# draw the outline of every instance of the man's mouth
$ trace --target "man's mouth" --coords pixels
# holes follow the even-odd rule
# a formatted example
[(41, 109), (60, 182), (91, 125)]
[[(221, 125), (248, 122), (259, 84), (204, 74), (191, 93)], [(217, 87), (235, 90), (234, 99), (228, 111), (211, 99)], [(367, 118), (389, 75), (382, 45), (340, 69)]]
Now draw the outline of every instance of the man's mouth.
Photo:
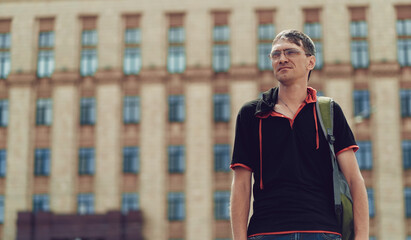
[(278, 70), (278, 72), (285, 69), (292, 69), (289, 67), (280, 67)]

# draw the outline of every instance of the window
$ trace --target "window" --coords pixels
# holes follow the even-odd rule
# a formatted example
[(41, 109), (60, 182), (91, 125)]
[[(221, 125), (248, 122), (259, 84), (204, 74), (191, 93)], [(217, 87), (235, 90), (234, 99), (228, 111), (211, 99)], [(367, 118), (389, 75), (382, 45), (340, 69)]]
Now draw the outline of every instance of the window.
[(95, 168), (95, 152), (93, 148), (80, 148), (79, 151), (79, 163), (78, 170), (80, 175), (90, 175), (94, 174)]
[(39, 125), (51, 125), (52, 121), (52, 100), (50, 99), (39, 99), (37, 100), (36, 117), (36, 124)]
[(53, 31), (50, 31), (46, 32), (40, 32), (39, 37), (38, 53), (37, 72), (37, 76), (40, 78), (47, 77), (51, 77), (52, 74), (54, 70), (54, 49), (53, 51), (54, 43), (54, 33)]
[(5, 203), (4, 199), (4, 196), (2, 195), (0, 195), (0, 223), (4, 223), (4, 201)]
[(168, 158), (169, 172), (172, 173), (180, 173), (184, 172), (185, 168), (185, 150), (184, 146), (169, 146), (168, 149)]
[(37, 195), (33, 195), (32, 202), (32, 210), (34, 213), (41, 212), (47, 212), (50, 210), (49, 203), (49, 196), (46, 194), (35, 194)]
[(230, 145), (226, 144), (216, 144), (214, 147), (214, 161), (215, 171), (218, 172), (226, 172), (230, 171), (230, 156), (231, 154)]
[(304, 31), (313, 41), (315, 45), (316, 51), (316, 64), (314, 69), (322, 69), (323, 65), (323, 55), (322, 34), (322, 28), (320, 23), (318, 22), (312, 22), (308, 23), (304, 23)]
[(97, 31), (95, 30), (84, 30), (82, 33), (82, 43), (80, 72), (81, 76), (93, 76), (97, 69)]
[(168, 219), (171, 221), (185, 220), (185, 200), (184, 193), (178, 192), (172, 192), (168, 194)]
[(397, 43), (397, 47), (398, 61), (401, 66), (411, 66), (411, 18), (407, 19), (398, 19), (397, 22), (397, 36), (398, 38)]
[(6, 79), (10, 72), (10, 68), (11, 62), (10, 58), (11, 38), (10, 33), (0, 33), (0, 79)]
[(142, 63), (141, 58), (141, 50), (140, 46), (141, 42), (141, 32), (139, 28), (128, 28), (125, 32), (125, 48), (124, 55), (123, 70), (125, 75), (128, 75), (137, 74), (140, 72)]
[(126, 96), (124, 97), (123, 114), (123, 122), (126, 124), (134, 123), (138, 123), (140, 120), (140, 98), (137, 96)]
[(9, 103), (7, 99), (0, 99), (0, 127), (6, 127), (8, 125), (8, 121), (9, 109), (8, 110)]
[(184, 48), (185, 37), (184, 28), (182, 27), (171, 27), (170, 29), (169, 27), (168, 37), (169, 45), (168, 49), (167, 68), (170, 73), (181, 73), (185, 71), (185, 67), (186, 62), (185, 57), (185, 46)]
[(407, 218), (411, 218), (411, 187), (406, 187), (404, 191), (405, 199), (405, 206), (406, 216)]
[(48, 176), (50, 173), (50, 150), (48, 149), (36, 149), (35, 152), (34, 172), (34, 174), (37, 176)]
[(122, 196), (122, 213), (125, 214), (132, 210), (138, 210), (139, 208), (139, 201), (138, 194), (134, 193), (124, 193)]
[(227, 94), (215, 94), (214, 97), (214, 120), (217, 122), (229, 122), (230, 118), (230, 96)]
[(358, 164), (361, 170), (368, 170), (372, 169), (372, 146), (370, 141), (358, 141), (357, 143), (359, 147), (359, 149), (356, 153), (355, 152), (358, 163)]
[(123, 150), (123, 172), (126, 173), (137, 173), (139, 168), (139, 148), (137, 147), (124, 147)]
[(404, 169), (410, 169), (411, 167), (411, 140), (403, 140), (402, 143), (403, 162), (403, 165)]
[(271, 70), (272, 68), (271, 62), (269, 58), (267, 56), (270, 54), (272, 46), (272, 40), (274, 39), (275, 35), (275, 29), (273, 24), (260, 24), (258, 27), (258, 41), (259, 39), (258, 48), (258, 68), (261, 70)]
[(173, 96), (169, 96), (168, 102), (169, 106), (169, 121), (172, 122), (183, 122), (185, 119), (185, 103), (184, 96), (180, 95), (171, 95)]
[(410, 117), (411, 115), (411, 89), (401, 89), (400, 91), (401, 109), (401, 116), (404, 117)]
[(6, 149), (0, 149), (0, 177), (5, 177), (6, 175), (7, 157), (7, 153)]
[(368, 42), (367, 38), (368, 36), (368, 31), (367, 22), (365, 21), (351, 21), (350, 27), (351, 35), (351, 63), (354, 68), (367, 68), (369, 65)]
[(81, 100), (80, 121), (81, 125), (91, 125), (95, 124), (96, 118), (96, 113), (95, 98), (81, 98)]
[(94, 213), (94, 195), (90, 193), (81, 193), (83, 194), (78, 194), (77, 201), (77, 210), (78, 214), (85, 215)]
[(355, 117), (368, 118), (370, 117), (370, 100), (369, 91), (367, 90), (354, 90), (353, 94), (354, 100), (354, 115)]
[(373, 189), (367, 188), (368, 201), (369, 207), (369, 215), (371, 218), (375, 216), (375, 210), (374, 197), (374, 193)]
[(229, 70), (230, 66), (230, 50), (229, 46), (230, 32), (229, 28), (226, 24), (221, 26), (215, 26), (213, 30), (213, 64), (213, 70), (216, 72), (226, 72)]
[(214, 195), (214, 207), (215, 219), (220, 220), (229, 220), (230, 218), (229, 205), (230, 207), (230, 192), (228, 191), (216, 191)]

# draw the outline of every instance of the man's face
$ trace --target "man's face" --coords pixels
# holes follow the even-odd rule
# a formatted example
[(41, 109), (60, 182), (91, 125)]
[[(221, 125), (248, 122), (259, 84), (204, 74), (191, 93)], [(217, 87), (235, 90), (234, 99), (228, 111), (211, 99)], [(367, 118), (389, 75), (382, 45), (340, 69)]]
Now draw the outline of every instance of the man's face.
[(309, 71), (313, 69), (315, 65), (315, 56), (307, 56), (303, 48), (285, 39), (279, 39), (273, 46), (270, 54), (271, 58), (274, 75), (281, 83), (300, 81), (307, 81)]

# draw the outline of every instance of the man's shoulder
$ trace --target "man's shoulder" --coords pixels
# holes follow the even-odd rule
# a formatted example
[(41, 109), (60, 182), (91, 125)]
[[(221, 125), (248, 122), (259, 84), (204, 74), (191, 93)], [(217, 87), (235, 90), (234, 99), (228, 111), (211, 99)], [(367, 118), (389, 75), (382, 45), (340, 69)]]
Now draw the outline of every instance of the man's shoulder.
[(258, 103), (261, 100), (259, 99), (255, 99), (250, 101), (249, 101), (243, 104), (239, 112), (240, 115), (253, 116), (255, 115), (256, 110)]

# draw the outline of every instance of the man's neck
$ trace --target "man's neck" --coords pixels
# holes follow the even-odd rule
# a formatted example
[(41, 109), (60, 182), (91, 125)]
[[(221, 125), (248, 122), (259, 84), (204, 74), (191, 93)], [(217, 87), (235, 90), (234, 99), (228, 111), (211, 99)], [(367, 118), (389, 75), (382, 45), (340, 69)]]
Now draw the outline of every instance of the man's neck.
[(306, 99), (307, 95), (307, 84), (300, 84), (284, 85), (280, 83), (279, 86), (279, 91), (278, 96), (289, 105), (296, 106), (298, 106)]

